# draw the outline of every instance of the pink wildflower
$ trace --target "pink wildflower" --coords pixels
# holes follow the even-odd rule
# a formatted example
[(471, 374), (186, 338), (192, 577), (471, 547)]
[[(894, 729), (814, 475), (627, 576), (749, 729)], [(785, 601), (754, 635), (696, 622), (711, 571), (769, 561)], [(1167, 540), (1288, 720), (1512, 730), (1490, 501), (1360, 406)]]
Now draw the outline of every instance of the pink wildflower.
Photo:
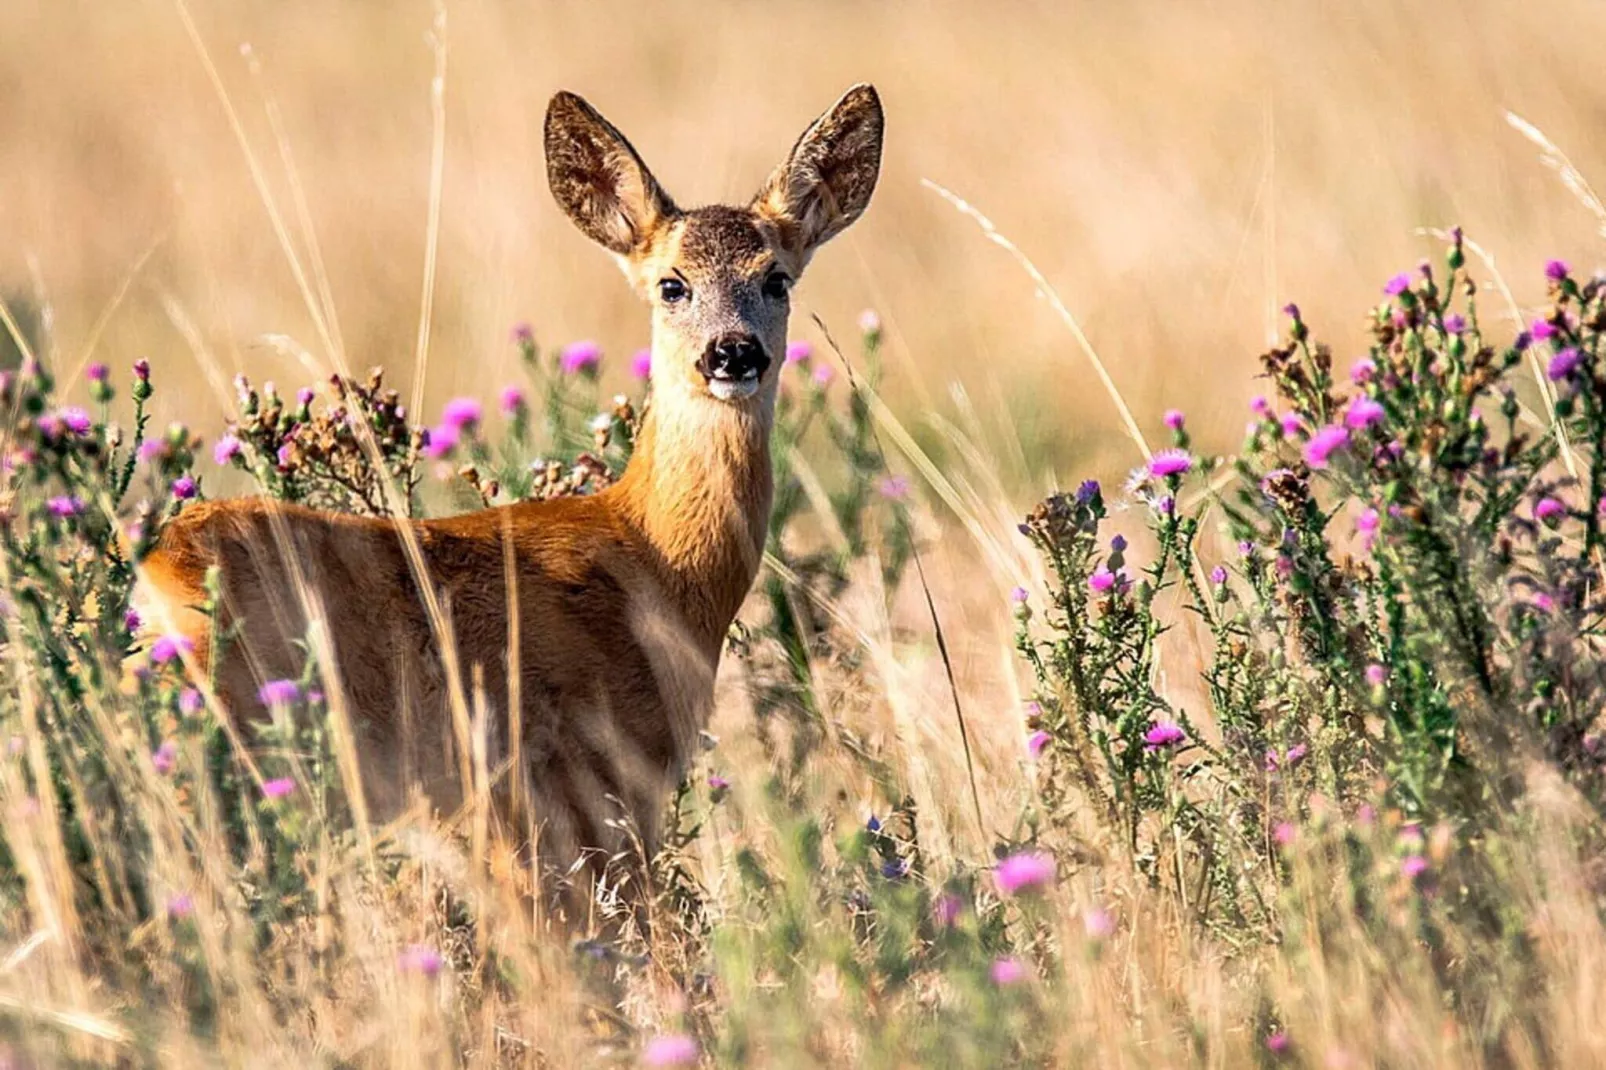
[(414, 944), (407, 947), (398, 955), (397, 962), (398, 969), (404, 973), (415, 973), (425, 977), (433, 978), (438, 974), (443, 964), (443, 957), (437, 950), (426, 945)]
[(1314, 468), (1325, 468), (1332, 454), (1347, 446), (1350, 439), (1349, 431), (1344, 427), (1330, 425), (1320, 429), (1313, 435), (1304, 452), (1306, 461)]
[(631, 362), (631, 372), (634, 377), (641, 380), (646, 380), (650, 378), (652, 370), (652, 353), (650, 349), (644, 348), (633, 354)]
[(595, 374), (603, 354), (601, 346), (596, 341), (586, 340), (572, 343), (564, 347), (560, 354), (559, 367), (566, 374)]
[(1041, 754), (1052, 738), (1051, 734), (1044, 730), (1038, 730), (1027, 738), (1027, 749), (1030, 756), (1034, 760), (1040, 758)]
[(813, 347), (811, 343), (801, 340), (788, 343), (785, 349), (784, 364), (791, 365), (807, 362), (813, 356)]
[(261, 786), (261, 790), (264, 797), (271, 800), (282, 799), (295, 791), (296, 785), (294, 779), (290, 777), (283, 777), (267, 780)]
[(1007, 956), (996, 959), (992, 964), (989, 971), (989, 975), (994, 984), (1003, 987), (1019, 983), (1025, 979), (1027, 972), (1025, 966), (1016, 958)]
[(643, 1064), (650, 1067), (663, 1067), (686, 1066), (695, 1064), (700, 1056), (700, 1049), (695, 1039), (687, 1034), (666, 1034), (653, 1037), (645, 1046), (642, 1055)]
[(1047, 853), (1027, 851), (1011, 855), (1000, 861), (995, 871), (995, 878), (1001, 892), (1006, 895), (1013, 895), (1032, 890), (1053, 882), (1056, 874), (1056, 866), (1053, 857)]
[(1166, 449), (1155, 453), (1148, 461), (1148, 471), (1151, 477), (1166, 478), (1187, 473), (1192, 468), (1193, 460), (1186, 451), (1179, 449)]
[(1145, 750), (1153, 752), (1182, 744), (1187, 738), (1186, 732), (1178, 725), (1167, 721), (1160, 721), (1153, 724), (1144, 734)]

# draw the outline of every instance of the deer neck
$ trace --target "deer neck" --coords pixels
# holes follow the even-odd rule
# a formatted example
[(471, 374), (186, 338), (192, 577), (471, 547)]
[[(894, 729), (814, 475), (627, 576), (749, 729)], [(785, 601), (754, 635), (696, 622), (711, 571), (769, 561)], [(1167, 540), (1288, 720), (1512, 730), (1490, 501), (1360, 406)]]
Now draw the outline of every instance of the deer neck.
[(670, 397), (667, 392), (647, 411), (629, 466), (615, 489), (624, 511), (652, 551), (658, 573), (700, 641), (716, 652), (757, 575), (767, 535), (773, 488), (769, 441), (773, 415), (773, 404), (735, 405), (703, 397)]

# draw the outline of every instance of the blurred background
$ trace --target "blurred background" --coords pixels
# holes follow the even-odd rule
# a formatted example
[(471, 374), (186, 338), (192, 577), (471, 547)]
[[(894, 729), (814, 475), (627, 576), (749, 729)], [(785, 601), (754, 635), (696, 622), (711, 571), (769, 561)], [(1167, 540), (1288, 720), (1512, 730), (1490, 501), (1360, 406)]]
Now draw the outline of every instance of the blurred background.
[(425, 390), (432, 407), (451, 394), (489, 392), (518, 371), (509, 326), (528, 320), (544, 344), (596, 337), (615, 358), (607, 375), (625, 383), (627, 355), (646, 341), (647, 321), (612, 265), (558, 214), (545, 187), (539, 125), (554, 89), (580, 91), (626, 132), (682, 204), (747, 197), (810, 120), (855, 80), (874, 81), (890, 115), (884, 175), (871, 212), (819, 257), (799, 292), (794, 335), (819, 341), (814, 312), (844, 338), (862, 307), (877, 308), (888, 328), (886, 393), (911, 424), (967, 406), (1018, 492), (1125, 468), (1136, 456), (1072, 335), (1015, 262), (920, 180), (931, 179), (970, 201), (1034, 261), (1080, 322), (1151, 435), (1163, 407), (1182, 406), (1208, 446), (1236, 444), (1257, 355), (1291, 299), (1346, 363), (1365, 344), (1361, 318), (1386, 277), (1441, 249), (1419, 229), (1460, 224), (1496, 257), (1521, 302), (1539, 301), (1545, 256), (1596, 267), (1599, 224), (1504, 118), (1508, 108), (1539, 126), (1585, 173), (1606, 184), (1606, 83), (1584, 42), (1606, 34), (1606, 7), (1580, 0), (1533, 4), (1008, 3), (707, 2), (693, 6), (475, 0), (438, 9), (420, 0), (372, 3), (194, 1), (188, 15), (167, 0), (9, 0), (0, 7), (0, 290), (64, 375), (88, 360), (153, 359), (169, 411), (210, 432), (233, 371), (292, 384), (312, 378), (287, 352), (328, 360), (268, 207), (270, 199), (302, 264), (315, 234), (344, 350), (355, 369), (381, 364), (405, 387), (413, 373), (429, 224), (437, 42), (446, 49), (438, 261)]

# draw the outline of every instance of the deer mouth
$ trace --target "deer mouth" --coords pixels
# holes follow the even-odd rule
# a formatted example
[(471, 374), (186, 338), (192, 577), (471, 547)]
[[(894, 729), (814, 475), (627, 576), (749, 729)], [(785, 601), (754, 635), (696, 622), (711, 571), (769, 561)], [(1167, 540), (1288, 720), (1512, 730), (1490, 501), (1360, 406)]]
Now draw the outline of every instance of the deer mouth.
[(710, 393), (716, 398), (723, 401), (740, 400), (757, 394), (760, 378), (756, 368), (740, 378), (733, 378), (716, 375), (706, 378)]

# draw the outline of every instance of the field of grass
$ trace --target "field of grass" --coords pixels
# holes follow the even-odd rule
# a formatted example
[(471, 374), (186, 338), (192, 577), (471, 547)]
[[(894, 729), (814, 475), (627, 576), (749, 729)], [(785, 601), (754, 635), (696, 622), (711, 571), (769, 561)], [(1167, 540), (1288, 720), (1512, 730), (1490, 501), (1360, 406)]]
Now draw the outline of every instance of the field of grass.
[[(0, 1058), (25, 1066), (1606, 1066), (1606, 875), (1601, 564), (1606, 544), (1606, 294), (1591, 273), (1606, 245), (1598, 49), (1606, 19), (1598, 5), (1022, 5), (708, 4), (688, 13), (609, 3), (351, 5), (145, 2), (99, 9), (25, 0), (0, 9), (0, 284), (14, 359), (4, 381), (4, 630), (0, 672)], [(573, 462), (617, 390), (641, 398), (627, 355), (646, 341), (646, 313), (547, 196), (537, 129), (552, 90), (580, 90), (621, 126), (683, 203), (746, 196), (811, 116), (854, 80), (876, 81), (890, 117), (883, 181), (867, 218), (819, 256), (798, 293), (793, 332), (814, 354), (785, 373), (771, 554), (726, 656), (707, 748), (675, 800), (646, 918), (630, 922), (603, 893), (581, 939), (548, 930), (516, 858), (485, 829), (486, 785), (465, 814), (369, 827), (358, 815), (344, 727), (313, 665), (249, 764), (173, 659), (125, 678), (127, 592), (139, 550), (191, 499), (253, 492), (365, 509), (318, 458), (266, 464), (287, 432), (340, 403), (328, 376), (380, 365), (411, 411), (387, 446), (393, 475), (420, 477), (415, 509), (435, 514), (534, 494), (529, 461)], [(483, 401), (487, 416), (454, 454), (431, 459), (409, 433), (458, 395)], [(603, 343), (598, 374), (562, 374), (557, 351), (583, 337)], [(501, 385), (521, 385), (530, 407), (494, 413)], [(624, 463), (629, 419), (619, 419), (604, 458)]]

